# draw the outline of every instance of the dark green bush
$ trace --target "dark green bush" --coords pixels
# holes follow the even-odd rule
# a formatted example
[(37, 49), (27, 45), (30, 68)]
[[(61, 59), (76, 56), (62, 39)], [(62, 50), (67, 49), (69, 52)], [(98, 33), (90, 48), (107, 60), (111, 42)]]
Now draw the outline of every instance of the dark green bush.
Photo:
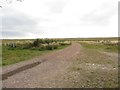
[(33, 42), (33, 46), (35, 47), (39, 47), (40, 43), (40, 41), (41, 40), (37, 39)]
[(45, 46), (41, 46), (40, 45), (39, 50), (42, 51), (46, 50), (46, 47)]
[(51, 45), (49, 45), (45, 47), (47, 48), (45, 49), (49, 50), (53, 50), (53, 46)]
[(53, 45), (53, 49), (58, 49), (58, 45)]

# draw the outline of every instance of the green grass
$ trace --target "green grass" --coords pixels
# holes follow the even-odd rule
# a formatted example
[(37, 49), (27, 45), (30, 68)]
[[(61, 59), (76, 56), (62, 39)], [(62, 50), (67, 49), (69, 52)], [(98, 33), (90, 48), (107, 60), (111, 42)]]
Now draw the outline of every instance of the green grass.
[(0, 67), (2, 64), (2, 46), (0, 44)]
[(109, 45), (111, 46), (107, 45), (103, 45), (99, 44), (95, 45), (95, 44), (81, 43), (82, 46), (86, 48), (92, 49), (99, 50), (107, 52), (113, 52), (118, 53), (118, 49), (119, 49), (120, 49), (120, 48), (117, 47), (119, 46), (117, 45)]
[(47, 50), (41, 51), (37, 49), (38, 50), (26, 49), (21, 49), (17, 48), (13, 49), (9, 49), (9, 48), (4, 46), (3, 48), (2, 46), (2, 65), (4, 66), (16, 63), (27, 60), (29, 60), (36, 57), (36, 56), (40, 56), (46, 54), (57, 50), (62, 49), (68, 46), (69, 45), (64, 45), (66, 46), (59, 46), (58, 49), (52, 50)]
[(0, 46), (0, 56), (2, 56), (2, 46)]

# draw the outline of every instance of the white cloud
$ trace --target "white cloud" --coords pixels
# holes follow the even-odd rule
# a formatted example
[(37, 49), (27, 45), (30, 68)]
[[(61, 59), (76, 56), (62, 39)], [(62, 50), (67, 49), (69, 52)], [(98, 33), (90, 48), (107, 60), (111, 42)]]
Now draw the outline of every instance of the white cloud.
[(61, 13), (65, 7), (66, 5), (66, 3), (62, 0), (50, 0), (46, 3), (46, 7), (47, 5), (48, 7), (51, 11), (51, 13)]
[(110, 22), (110, 20), (112, 17), (113, 16), (116, 14), (117, 14), (117, 6), (115, 7), (112, 6), (112, 3), (105, 3), (102, 5), (98, 8), (97, 8), (91, 12), (83, 16), (81, 19), (83, 23), (83, 24), (92, 25), (97, 25), (102, 26), (100, 25), (104, 26), (108, 25)]
[[(37, 28), (39, 28), (38, 23), (39, 23), (37, 19), (34, 19), (15, 10), (6, 8), (7, 9), (3, 9), (2, 23), (2, 27), (3, 31), (2, 30), (3, 38), (15, 38), (20, 37), (22, 38), (27, 36), (29, 32), (30, 33), (34, 35), (36, 33), (41, 33), (41, 30)], [(44, 19), (41, 19), (41, 21), (44, 21)], [(45, 21), (47, 21), (46, 19)]]
[[(48, 37), (64, 37), (62, 38), (69, 37), (94, 37), (117, 36), (118, 32), (117, 23), (118, 18), (117, 17), (117, 10), (118, 0), (24, 0), (23, 2), (17, 3), (19, 2), (14, 2), (10, 4), (5, 4), (4, 7), (6, 10), (2, 13), (6, 12), (9, 14), (7, 15), (5, 14), (9, 21), (10, 22), (15, 23), (15, 24), (11, 26), (15, 29), (9, 29), (9, 28), (5, 31), (7, 34), (7, 31), (11, 31), (12, 34), (14, 30), (15, 31), (17, 35), (19, 31), (20, 35), (18, 35), (18, 38), (22, 38), (24, 36), (25, 38)], [(7, 23), (6, 26), (7, 27), (11, 24)], [(26, 34), (22, 34), (21, 30), (25, 33)], [(14, 11), (11, 11), (11, 9), (14, 9)], [(22, 27), (17, 27), (20, 25)], [(9, 38), (9, 35), (6, 37)], [(10, 21), (10, 17), (12, 17), (11, 19)], [(17, 28), (17, 29), (15, 28), (16, 26)], [(17, 36), (14, 37), (17, 38)]]

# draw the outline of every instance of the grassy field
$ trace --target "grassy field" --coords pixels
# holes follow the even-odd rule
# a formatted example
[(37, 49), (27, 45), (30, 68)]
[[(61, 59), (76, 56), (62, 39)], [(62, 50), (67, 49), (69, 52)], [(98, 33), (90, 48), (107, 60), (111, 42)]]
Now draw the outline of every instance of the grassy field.
[(111, 52), (118, 53), (120, 51), (118, 38), (86, 38), (82, 40), (78, 40), (77, 42), (78, 42), (84, 47), (90, 49), (99, 50), (97, 51)]
[(40, 51), (36, 49), (37, 50), (33, 50), (29, 49), (30, 50), (26, 49), (14, 49), (12, 50), (6, 47), (3, 47), (2, 56), (2, 65), (4, 66), (16, 63), (27, 60), (29, 60), (36, 57), (37, 56), (41, 56), (48, 53), (61, 49), (65, 48), (66, 47), (68, 46), (61, 46), (57, 49), (53, 50), (48, 50)]
[[(52, 51), (53, 45), (54, 47), (54, 48), (58, 49), (66, 47), (65, 45), (64, 47), (64, 42), (71, 41), (75, 41), (81, 44), (83, 47), (96, 50), (101, 51), (109, 52), (113, 52), (117, 53), (118, 51), (118, 45), (114, 44), (110, 45), (106, 45), (106, 42), (109, 43), (111, 43), (111, 41), (116, 41), (119, 39), (117, 38), (83, 38), (79, 39), (81, 38), (78, 38), (74, 39), (42, 39), (38, 42), (43, 43), (43, 45), (36, 46), (32, 46), (32, 43), (34, 43), (35, 39), (31, 39), (23, 40), (25, 39), (19, 40), (2, 40), (3, 47), (2, 48), (2, 64), (3, 66), (12, 64), (22, 61), (31, 59), (31, 58), (36, 56), (45, 54), (49, 52), (54, 51), (53, 49)], [(18, 48), (13, 48), (13, 47), (11, 48), (11, 43), (12, 44), (12, 47), (13, 45), (14, 43), (17, 47)], [(47, 47), (45, 46), (44, 45), (45, 44), (47, 43)], [(53, 43), (51, 44), (49, 46), (49, 43)], [(55, 47), (56, 43), (58, 46), (56, 47), (56, 45)], [(101, 42), (101, 40), (102, 41), (102, 45)], [(104, 43), (105, 41), (105, 44), (103, 44)], [(56, 48), (58, 47), (59, 46), (59, 48)], [(99, 40), (99, 44), (98, 42)], [(59, 44), (61, 45), (59, 45), (57, 44)]]
[[(50, 44), (52, 43), (47, 44), (47, 46), (44, 46), (44, 44), (43, 45), (39, 44), (41, 45), (37, 44), (40, 46), (31, 46), (33, 45), (26, 42), (29, 41), (34, 43), (35, 40), (30, 40), (32, 41), (28, 40), (3, 40), (2, 55), (2, 65), (4, 66), (16, 63), (27, 60), (29, 60), (36, 57), (36, 56), (40, 56), (46, 54), (57, 50), (62, 49), (68, 46), (68, 44), (64, 43), (63, 42), (56, 46), (56, 44)], [(12, 43), (14, 44), (15, 42), (14, 48), (13, 45), (11, 47), (11, 43)], [(9, 45), (6, 45), (6, 43), (9, 43)], [(20, 43), (17, 43), (18, 42)], [(46, 42), (45, 44), (46, 45)]]
[(118, 48), (119, 50), (118, 45), (110, 45), (112, 46), (108, 45), (104, 45), (96, 44), (98, 45), (87, 43), (81, 43), (82, 46), (86, 48), (98, 50), (99, 51), (112, 52), (118, 53)]

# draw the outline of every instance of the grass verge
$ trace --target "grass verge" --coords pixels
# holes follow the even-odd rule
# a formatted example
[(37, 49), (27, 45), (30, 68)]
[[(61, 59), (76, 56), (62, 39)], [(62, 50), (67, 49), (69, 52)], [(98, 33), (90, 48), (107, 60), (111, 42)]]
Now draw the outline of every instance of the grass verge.
[(37, 49), (36, 50), (28, 49), (21, 49), (17, 48), (13, 49), (9, 49), (9, 48), (4, 46), (3, 48), (2, 46), (2, 66), (4, 66), (17, 63), (22, 61), (29, 60), (35, 57), (50, 53), (51, 52), (62, 49), (67, 47), (69, 45), (64, 45), (66, 46), (60, 46), (56, 49), (52, 50), (45, 50), (41, 51)]

